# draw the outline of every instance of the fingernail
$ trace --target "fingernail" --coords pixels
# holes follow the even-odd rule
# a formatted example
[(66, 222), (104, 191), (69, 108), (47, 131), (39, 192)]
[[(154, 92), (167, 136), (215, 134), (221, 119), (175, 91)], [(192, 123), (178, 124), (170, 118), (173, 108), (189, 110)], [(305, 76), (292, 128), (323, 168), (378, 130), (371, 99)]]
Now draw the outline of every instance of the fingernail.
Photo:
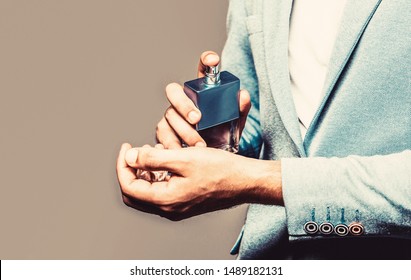
[(194, 145), (197, 147), (206, 147), (206, 144), (203, 142), (198, 142)]
[(195, 123), (199, 120), (200, 116), (200, 114), (196, 111), (191, 111), (188, 115), (188, 117), (191, 123)]
[(126, 152), (125, 159), (128, 165), (134, 165), (137, 161), (138, 153), (138, 149), (134, 148), (132, 149), (131, 149)]
[(207, 60), (209, 64), (211, 62), (208, 60), (216, 60), (218, 59), (218, 55), (214, 53), (211, 53), (207, 54), (204, 58), (204, 63), (208, 63), (205, 61)]

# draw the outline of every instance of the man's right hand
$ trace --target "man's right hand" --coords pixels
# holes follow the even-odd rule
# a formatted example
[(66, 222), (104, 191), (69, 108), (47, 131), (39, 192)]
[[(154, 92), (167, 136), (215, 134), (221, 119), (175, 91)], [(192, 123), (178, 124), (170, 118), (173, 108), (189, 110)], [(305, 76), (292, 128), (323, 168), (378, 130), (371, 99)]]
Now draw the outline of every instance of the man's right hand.
[[(206, 146), (205, 142), (195, 129), (195, 125), (201, 120), (201, 113), (191, 100), (185, 94), (182, 86), (176, 83), (172, 83), (166, 86), (166, 96), (170, 104), (163, 117), (158, 124), (156, 130), (156, 137), (158, 142), (162, 144), (167, 149), (182, 148), (182, 142), (189, 146)], [(214, 66), (220, 63), (220, 57), (214, 52), (210, 51), (207, 51), (201, 54), (199, 63), (197, 77), (204, 77), (206, 66)], [(239, 97), (240, 121), (240, 134), (243, 129), (245, 124), (247, 115), (251, 107), (251, 103), (249, 93), (245, 90), (240, 90)]]

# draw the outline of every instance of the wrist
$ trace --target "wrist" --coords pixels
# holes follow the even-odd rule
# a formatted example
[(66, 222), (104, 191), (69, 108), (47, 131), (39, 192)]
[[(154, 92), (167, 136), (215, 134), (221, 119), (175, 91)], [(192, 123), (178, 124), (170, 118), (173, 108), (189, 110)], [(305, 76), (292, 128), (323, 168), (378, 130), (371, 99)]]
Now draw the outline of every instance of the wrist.
[(284, 205), (282, 190), (281, 161), (267, 160), (260, 160), (247, 158), (247, 172), (244, 174), (246, 178), (240, 181), (242, 192), (242, 196), (246, 203), (252, 203), (272, 205)]

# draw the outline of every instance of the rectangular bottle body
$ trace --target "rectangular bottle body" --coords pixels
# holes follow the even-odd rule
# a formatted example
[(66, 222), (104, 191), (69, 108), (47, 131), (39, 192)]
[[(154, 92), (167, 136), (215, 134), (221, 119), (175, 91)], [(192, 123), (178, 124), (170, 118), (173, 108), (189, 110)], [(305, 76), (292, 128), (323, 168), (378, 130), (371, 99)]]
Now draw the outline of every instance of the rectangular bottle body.
[(239, 106), (238, 95), (240, 87), (240, 83), (239, 79), (227, 71), (220, 72), (220, 83), (213, 85), (209, 85), (204, 82), (204, 78), (200, 78), (195, 80), (189, 81), (184, 84), (184, 90), (187, 95), (201, 111), (202, 117), (196, 128), (209, 147), (217, 148), (233, 152), (238, 152), (239, 132)]

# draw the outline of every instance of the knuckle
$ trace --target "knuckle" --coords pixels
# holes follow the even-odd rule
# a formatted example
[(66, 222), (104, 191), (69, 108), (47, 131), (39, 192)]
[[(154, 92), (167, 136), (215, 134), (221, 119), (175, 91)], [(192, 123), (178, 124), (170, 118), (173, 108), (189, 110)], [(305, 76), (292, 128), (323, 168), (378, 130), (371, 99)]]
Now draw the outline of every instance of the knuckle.
[(168, 124), (164, 116), (158, 124), (157, 123), (156, 130), (156, 137), (160, 142), (160, 139), (165, 132), (168, 128)]
[(140, 149), (138, 159), (138, 164), (142, 166), (143, 167), (150, 167), (155, 168), (157, 167), (159, 163), (158, 163), (154, 149), (144, 148), (142, 149)]
[(155, 137), (156, 143), (160, 143), (161, 141), (161, 130), (157, 125), (155, 133)]
[(164, 117), (161, 122), (157, 124), (156, 131), (156, 137), (157, 143), (158, 143), (162, 144), (165, 148), (169, 148), (171, 146), (180, 146), (181, 144), (175, 134), (174, 130), (170, 125)]
[(155, 130), (156, 130), (156, 134), (160, 129), (161, 131), (162, 125), (163, 127), (162, 123), (163, 117), (157, 124)]
[(184, 140), (185, 143), (191, 146), (195, 145), (197, 142), (201, 141), (201, 138), (196, 131), (192, 130), (188, 130), (183, 134), (185, 135)]
[(126, 203), (130, 203), (130, 198), (128, 197), (132, 196), (132, 193), (130, 189), (126, 187), (122, 187), (121, 189), (123, 202), (127, 205), (129, 205)]
[(175, 221), (180, 221), (184, 218), (183, 217), (182, 213), (179, 212), (174, 209), (173, 207), (169, 206), (163, 206), (160, 208), (161, 210), (162, 215), (161, 216), (168, 219), (168, 220)]
[(175, 210), (173, 206), (171, 205), (163, 205), (159, 206), (159, 207), (163, 213), (170, 214), (175, 213)]
[(156, 205), (161, 209), (164, 208), (164, 209), (172, 211), (171, 207), (172, 209), (173, 202), (170, 196), (171, 195), (166, 195), (160, 192), (154, 192), (152, 198), (152, 203)]
[(184, 202), (180, 199), (182, 198), (172, 193), (170, 193), (165, 196), (166, 195), (158, 195), (154, 198), (155, 202), (154, 202), (158, 209), (160, 213), (161, 214), (159, 215), (172, 221), (178, 221), (183, 220), (187, 209), (184, 205)]
[(166, 129), (167, 125), (167, 120), (166, 122), (165, 117), (163, 117), (157, 125), (156, 130), (156, 131), (160, 131)]
[(174, 108), (170, 106), (171, 107), (167, 108), (164, 114), (164, 118), (167, 120), (169, 120), (174, 117), (176, 113)]
[(128, 196), (123, 195), (122, 198), (122, 199), (123, 202), (126, 206), (131, 207), (131, 205), (132, 205), (130, 201), (127, 197)]
[(122, 196), (123, 200), (124, 199), (124, 195), (126, 192), (125, 193), (126, 188), (125, 183), (119, 183), (120, 189)]

